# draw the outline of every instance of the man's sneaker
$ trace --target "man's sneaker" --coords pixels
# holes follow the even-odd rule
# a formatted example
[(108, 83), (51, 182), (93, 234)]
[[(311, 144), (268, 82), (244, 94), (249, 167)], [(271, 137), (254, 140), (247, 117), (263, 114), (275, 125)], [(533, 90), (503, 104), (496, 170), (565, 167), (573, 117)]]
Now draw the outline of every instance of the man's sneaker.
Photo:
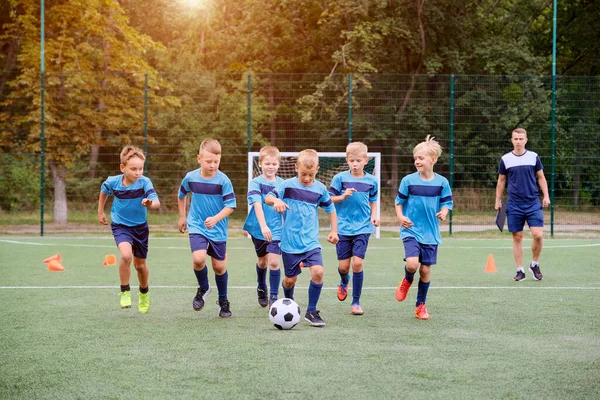
[(227, 300), (218, 300), (217, 303), (220, 306), (219, 317), (224, 318), (228, 318), (232, 316), (232, 314), (230, 310), (230, 302)]
[(325, 326), (325, 322), (322, 319), (319, 314), (319, 310), (314, 310), (316, 311), (307, 311), (305, 315), (305, 320), (311, 324), (313, 326), (317, 327), (321, 327)]
[(356, 315), (363, 315), (364, 313), (364, 312), (360, 304), (352, 304), (351, 309), (351, 314)]
[(531, 263), (529, 269), (532, 274), (533, 274), (533, 278), (536, 280), (542, 280), (543, 276), (538, 265), (533, 266)]
[(120, 293), (120, 307), (123, 308), (130, 308), (132, 303), (131, 302), (131, 292), (129, 291), (123, 291), (121, 292)]
[[(526, 279), (526, 276), (524, 272), (520, 270), (518, 270), (517, 273), (513, 279), (515, 281), (522, 281)], [(539, 272), (539, 267), (538, 270)]]
[(140, 293), (139, 295), (139, 299), (138, 308), (139, 312), (144, 314), (148, 312), (150, 304), (149, 296), (149, 292), (145, 293)]
[(338, 300), (343, 301), (346, 299), (348, 292), (348, 287), (347, 283), (345, 286), (343, 283), (340, 283), (337, 287), (337, 294)]
[(269, 300), (267, 294), (265, 290), (258, 288), (260, 289), (257, 289), (258, 302), (261, 307), (267, 307), (268, 303), (269, 305)]
[(201, 289), (203, 288), (198, 288), (197, 293), (193, 300), (193, 308), (195, 311), (199, 311), (204, 307), (206, 298), (211, 291), (211, 287), (209, 286), (207, 290)]
[(427, 320), (431, 317), (430, 316), (427, 311), (427, 309), (424, 303), (420, 303), (418, 307), (416, 307), (415, 314), (416, 318), (423, 320)]
[(405, 300), (407, 296), (409, 290), (412, 284), (408, 282), (404, 277), (400, 285), (398, 285), (396, 292), (396, 300), (400, 302)]

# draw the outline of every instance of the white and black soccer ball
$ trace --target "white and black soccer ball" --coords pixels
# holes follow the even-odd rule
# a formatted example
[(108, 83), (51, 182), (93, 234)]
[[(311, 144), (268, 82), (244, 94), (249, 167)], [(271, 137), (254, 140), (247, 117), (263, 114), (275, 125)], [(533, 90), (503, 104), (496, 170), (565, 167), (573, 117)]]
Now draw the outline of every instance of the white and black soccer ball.
[(273, 325), (280, 330), (288, 330), (297, 325), (300, 320), (301, 311), (299, 306), (293, 299), (283, 298), (274, 302), (271, 307), (269, 313), (269, 318)]

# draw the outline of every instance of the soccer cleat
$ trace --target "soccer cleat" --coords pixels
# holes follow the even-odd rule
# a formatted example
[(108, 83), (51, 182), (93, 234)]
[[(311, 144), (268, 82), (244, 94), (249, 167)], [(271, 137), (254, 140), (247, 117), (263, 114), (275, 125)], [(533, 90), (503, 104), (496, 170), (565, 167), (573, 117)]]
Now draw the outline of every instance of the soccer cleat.
[(265, 290), (259, 288), (258, 290), (257, 288), (258, 302), (261, 307), (267, 307), (268, 303), (269, 305), (269, 300), (267, 294)]
[(364, 313), (364, 312), (360, 304), (352, 304), (351, 309), (351, 314), (356, 315), (363, 315)]
[(404, 277), (400, 285), (398, 285), (396, 292), (396, 300), (400, 302), (405, 300), (407, 296), (409, 290), (412, 284), (408, 282)]
[(148, 312), (150, 304), (149, 296), (149, 292), (145, 293), (140, 293), (139, 296), (138, 308), (139, 312), (144, 314)]
[(346, 284), (340, 283), (337, 287), (337, 294), (338, 300), (343, 301), (346, 299), (348, 292), (348, 285)]
[(123, 291), (121, 292), (120, 293), (120, 307), (123, 308), (130, 308), (132, 303), (131, 300), (131, 292), (129, 291)]
[(193, 300), (193, 308), (195, 311), (199, 311), (204, 307), (206, 298), (211, 291), (211, 287), (209, 286), (207, 290), (201, 289), (203, 288), (198, 288), (197, 293)]
[(322, 319), (319, 314), (319, 310), (314, 310), (316, 311), (307, 311), (305, 315), (305, 320), (311, 324), (313, 326), (317, 327), (321, 327), (325, 326), (325, 322)]
[(427, 320), (431, 317), (430, 316), (424, 303), (420, 303), (418, 307), (416, 307), (415, 314), (416, 318), (423, 320)]
[(271, 295), (269, 299), (269, 305), (268, 303), (269, 308), (271, 307), (273, 303), (275, 303), (278, 299), (279, 298), (275, 295)]
[[(517, 273), (513, 279), (515, 281), (522, 281), (526, 279), (526, 276), (524, 272), (520, 270), (518, 270)], [(539, 267), (538, 270), (539, 272)]]
[(220, 306), (219, 317), (224, 318), (228, 318), (232, 316), (232, 314), (230, 310), (230, 302), (227, 300), (218, 300), (217, 303)]
[(533, 278), (536, 280), (542, 280), (543, 276), (538, 265), (533, 266), (531, 263), (529, 269), (532, 274), (533, 274)]

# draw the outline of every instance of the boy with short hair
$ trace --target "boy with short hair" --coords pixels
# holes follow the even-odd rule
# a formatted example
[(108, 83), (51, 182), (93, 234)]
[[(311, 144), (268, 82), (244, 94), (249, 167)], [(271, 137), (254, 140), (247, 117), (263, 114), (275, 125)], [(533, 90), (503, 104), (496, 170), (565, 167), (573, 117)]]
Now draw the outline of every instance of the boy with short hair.
[(338, 241), (336, 211), (325, 185), (315, 179), (319, 166), (318, 153), (312, 149), (306, 149), (299, 153), (296, 164), (297, 177), (286, 180), (267, 195), (265, 203), (274, 207), (275, 211), (285, 214), (280, 244), (285, 272), (283, 283), (284, 298), (293, 298), (294, 287), (302, 266), (310, 268), (311, 272), (311, 279), (308, 291), (308, 304), (305, 318), (312, 326), (321, 327), (325, 324), (316, 308), (323, 285), (323, 264), (321, 252), (321, 246), (318, 239), (319, 234), (318, 207), (322, 207), (328, 214), (331, 226), (331, 231), (326, 240), (335, 245)]
[[(198, 312), (204, 307), (206, 298), (211, 291), (206, 264), (207, 253), (211, 258), (211, 262), (218, 291), (218, 304), (220, 308), (219, 317), (224, 318), (231, 317), (230, 304), (227, 297), (228, 274), (226, 266), (226, 242), (228, 238), (228, 218), (236, 207), (236, 200), (232, 184), (229, 178), (219, 170), (221, 155), (221, 145), (217, 140), (207, 139), (201, 143), (197, 158), (200, 168), (187, 173), (182, 181), (178, 195), (178, 207), (179, 213), (178, 230), (183, 233), (188, 229), (193, 262), (193, 268), (199, 287), (193, 301), (193, 309)], [(189, 213), (186, 220), (186, 196), (191, 193)]]
[(139, 283), (139, 293), (138, 308), (139, 312), (144, 314), (148, 312), (150, 306), (148, 281), (149, 273), (146, 261), (148, 250), (149, 231), (147, 221), (147, 209), (156, 210), (160, 208), (160, 202), (151, 180), (143, 175), (144, 169), (145, 156), (142, 150), (133, 146), (125, 146), (120, 153), (120, 169), (123, 174), (108, 177), (101, 186), (98, 204), (98, 219), (101, 224), (108, 225), (108, 221), (104, 212), (105, 204), (109, 196), (114, 196), (111, 212), (111, 228), (115, 241), (120, 253), (119, 272), (121, 292), (120, 297), (120, 308), (131, 308), (131, 300), (130, 278), (132, 261), (137, 272)]
[(338, 269), (341, 279), (337, 289), (337, 296), (340, 301), (344, 301), (347, 297), (350, 266), (352, 262), (353, 299), (351, 306), (351, 314), (361, 316), (364, 312), (360, 303), (360, 299), (363, 283), (363, 265), (370, 235), (379, 223), (377, 216), (377, 207), (378, 183), (376, 177), (363, 170), (369, 160), (367, 146), (359, 141), (348, 144), (346, 151), (349, 170), (339, 173), (333, 177), (329, 191), (337, 212), (338, 218), (339, 241), (336, 246), (338, 262)]
[(433, 168), (442, 153), (442, 147), (428, 134), (425, 141), (418, 144), (413, 150), (414, 162), (417, 172), (406, 176), (401, 181), (396, 198), (396, 214), (400, 223), (400, 234), (405, 248), (405, 276), (396, 291), (396, 300), (404, 301), (413, 282), (415, 272), (418, 267), (420, 277), (418, 288), (415, 315), (417, 319), (428, 320), (430, 316), (425, 305), (430, 282), (431, 265), (436, 264), (438, 245), (442, 243), (438, 219), (444, 221), (449, 211), (453, 206), (452, 193), (448, 180), (434, 172)]
[[(257, 290), (258, 302), (261, 307), (266, 307), (277, 300), (280, 275), (279, 259), (281, 252), (279, 247), (282, 225), (282, 216), (270, 206), (263, 206), (265, 196), (276, 187), (285, 181), (277, 175), (280, 163), (280, 153), (276, 146), (265, 146), (260, 150), (258, 163), (262, 173), (250, 182), (247, 195), (250, 210), (243, 227), (251, 236), (258, 259), (256, 265), (257, 280), (258, 284)], [(270, 292), (267, 297), (266, 273), (268, 265), (269, 273)]]

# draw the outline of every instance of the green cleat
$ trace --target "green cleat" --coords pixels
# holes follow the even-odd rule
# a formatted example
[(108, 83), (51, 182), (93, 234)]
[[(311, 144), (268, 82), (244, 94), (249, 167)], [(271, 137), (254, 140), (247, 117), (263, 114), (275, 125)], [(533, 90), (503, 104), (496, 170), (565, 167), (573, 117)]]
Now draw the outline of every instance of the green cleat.
[(140, 313), (145, 314), (148, 312), (150, 306), (149, 293), (149, 292), (145, 293), (140, 293), (139, 296), (139, 300), (138, 309)]
[(131, 292), (129, 291), (122, 291), (120, 294), (120, 304), (121, 308), (131, 308)]

